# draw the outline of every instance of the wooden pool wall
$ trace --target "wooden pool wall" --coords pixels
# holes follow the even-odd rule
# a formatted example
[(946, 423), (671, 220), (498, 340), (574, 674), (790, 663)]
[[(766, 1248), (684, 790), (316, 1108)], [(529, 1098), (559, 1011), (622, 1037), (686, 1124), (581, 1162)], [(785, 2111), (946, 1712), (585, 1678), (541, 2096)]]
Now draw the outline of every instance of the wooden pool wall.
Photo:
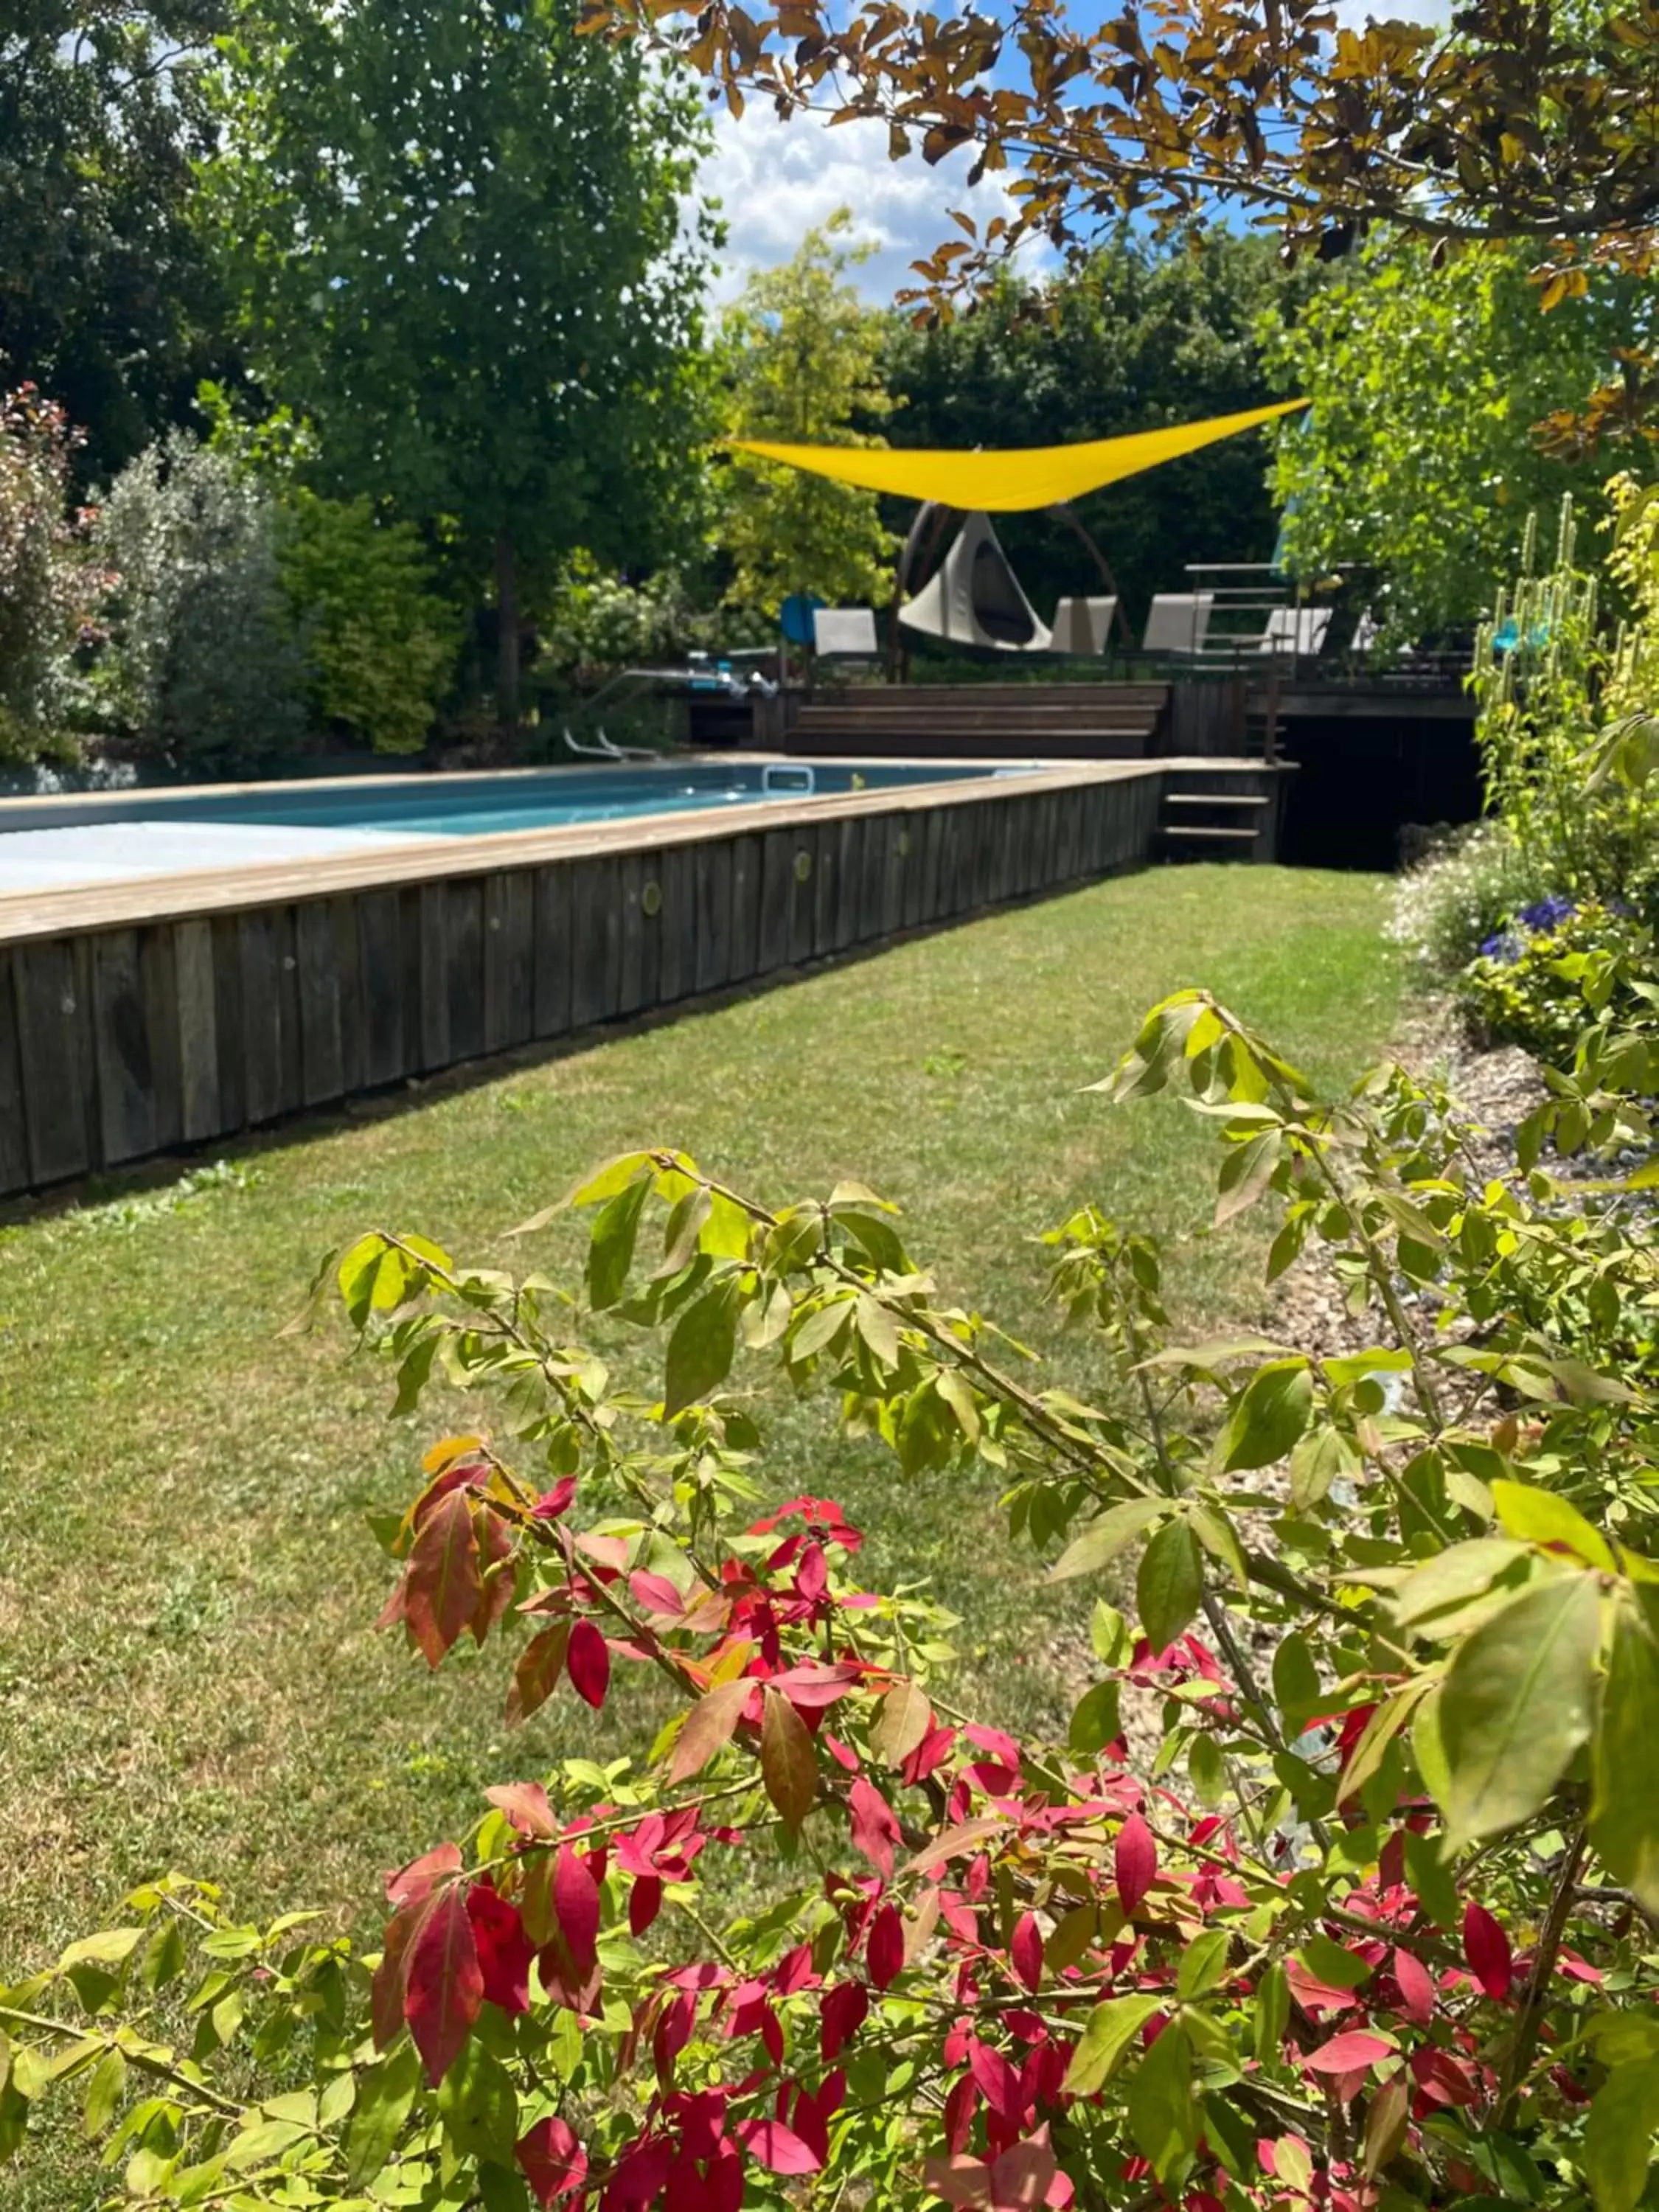
[(382, 847), (328, 858), (0, 899), (0, 1195), (25, 1193), (185, 1147), (196, 1147), (413, 1077), (681, 1001), (1143, 863), (1157, 838), (1164, 763), (1111, 763), (817, 800), (781, 819), (777, 803), (593, 827)]

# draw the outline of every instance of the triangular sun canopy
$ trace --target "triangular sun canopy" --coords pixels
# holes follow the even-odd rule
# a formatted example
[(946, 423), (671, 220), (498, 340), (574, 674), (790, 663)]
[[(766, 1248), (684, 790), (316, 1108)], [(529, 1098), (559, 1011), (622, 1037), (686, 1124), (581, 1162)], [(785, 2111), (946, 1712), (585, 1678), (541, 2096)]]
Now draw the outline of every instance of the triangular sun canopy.
[(732, 441), (737, 449), (853, 485), (968, 512), (1010, 513), (1040, 509), (1062, 503), (1295, 411), (1309, 403), (1298, 398), (1218, 418), (1102, 441), (1000, 452), (827, 447), (744, 440)]
[(985, 513), (969, 513), (938, 569), (919, 593), (899, 611), (899, 620), (909, 629), (951, 642), (1006, 651), (1047, 652), (1052, 637), (1028, 602)]

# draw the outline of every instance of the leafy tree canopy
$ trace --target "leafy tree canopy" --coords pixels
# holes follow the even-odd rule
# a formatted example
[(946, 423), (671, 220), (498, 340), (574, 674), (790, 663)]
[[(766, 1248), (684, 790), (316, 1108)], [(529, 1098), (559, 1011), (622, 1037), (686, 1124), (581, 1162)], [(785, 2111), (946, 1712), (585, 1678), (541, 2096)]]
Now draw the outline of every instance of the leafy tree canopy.
[(350, 0), (326, 11), (273, 0), (244, 23), (227, 54), (224, 155), (210, 180), (221, 234), (237, 272), (242, 325), (265, 390), (316, 425), (320, 489), (380, 499), (405, 518), (441, 519), (460, 560), (478, 574), (494, 558), (505, 647), (497, 696), (507, 720), (516, 702), (516, 597), (520, 568), (536, 574), (576, 544), (617, 562), (648, 561), (675, 542), (697, 473), (685, 458), (702, 431), (699, 317), (708, 223), (680, 220), (702, 139), (695, 95), (648, 58), (580, 37), (567, 0), (533, 0), (511, 14), (476, 0)]
[(1296, 322), (1266, 333), (1274, 374), (1313, 398), (1309, 415), (1279, 439), (1273, 483), (1285, 501), (1286, 556), (1299, 574), (1311, 578), (1347, 565), (1379, 573), (1383, 592), (1375, 610), (1395, 635), (1414, 638), (1470, 626), (1490, 605), (1497, 579), (1516, 558), (1528, 512), (1554, 503), (1590, 469), (1605, 476), (1622, 462), (1616, 441), (1570, 465), (1547, 449), (1534, 427), (1550, 413), (1578, 404), (1611, 373), (1616, 347), (1637, 337), (1652, 312), (1644, 281), (1601, 271), (1588, 289), (1540, 319), (1525, 251), (1486, 247), (1439, 264), (1421, 241), (1379, 237), (1307, 301)]
[(724, 87), (734, 108), (757, 90), (781, 110), (885, 118), (895, 159), (917, 149), (932, 163), (964, 144), (978, 149), (977, 170), (1022, 172), (1015, 212), (941, 248), (928, 273), (947, 290), (970, 280), (988, 258), (1028, 235), (1074, 246), (1124, 212), (1176, 223), (1211, 216), (1218, 202), (1245, 210), (1279, 231), (1289, 246), (1340, 249), (1356, 228), (1380, 219), (1428, 239), (1525, 239), (1557, 253), (1560, 290), (1581, 282), (1587, 257), (1650, 265), (1659, 235), (1653, 88), (1659, 33), (1650, 10), (1611, 3), (1567, 7), (1472, 0), (1445, 33), (1396, 19), (1354, 27), (1323, 0), (1271, 0), (1261, 9), (1220, 0), (1155, 0), (1085, 27), (1066, 16), (1062, 0), (1013, 0), (1006, 10), (937, 14), (876, 0), (841, 13), (815, 0), (793, 0), (757, 17), (720, 0), (682, 30), (659, 0), (588, 0), (597, 21), (666, 34)]
[[(841, 209), (824, 228), (809, 232), (792, 262), (778, 269), (755, 273), (726, 321), (723, 351), (733, 434), (778, 440), (848, 445), (886, 443), (873, 428), (894, 406), (880, 373), (883, 322), (862, 304), (849, 274), (866, 252), (842, 242), (852, 222), (849, 211)], [(884, 527), (875, 494), (737, 454), (733, 459), (720, 537), (735, 572), (727, 595), (732, 604), (773, 613), (792, 592), (811, 592), (830, 602), (861, 602), (890, 597), (890, 557), (896, 544)]]
[(225, 365), (222, 300), (206, 246), (191, 222), (191, 162), (211, 149), (204, 73), (213, 37), (226, 20), (221, 0), (163, 0), (154, 7), (113, 8), (98, 0), (47, 0), (0, 15), (0, 361), (11, 381), (29, 380), (50, 394), (87, 433), (80, 466), (96, 476), (113, 472), (167, 422), (183, 420), (198, 380)]

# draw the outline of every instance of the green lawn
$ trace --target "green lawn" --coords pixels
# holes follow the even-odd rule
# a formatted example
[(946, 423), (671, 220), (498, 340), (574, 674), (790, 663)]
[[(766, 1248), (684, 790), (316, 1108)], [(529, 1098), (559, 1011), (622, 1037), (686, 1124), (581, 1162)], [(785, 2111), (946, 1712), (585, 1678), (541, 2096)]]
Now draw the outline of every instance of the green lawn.
[[(1260, 1296), (1247, 1243), (1208, 1237), (1208, 1132), (1167, 1102), (1117, 1111), (1079, 1088), (1106, 1072), (1150, 1002), (1182, 982), (1206, 982), (1329, 1079), (1348, 1079), (1387, 1043), (1397, 1006), (1375, 882), (1310, 872), (1194, 868), (1146, 873), (914, 943), (772, 992), (347, 1118), (313, 1123), (238, 1156), (252, 1182), (228, 1178), (175, 1209), (145, 1200), (27, 1221), (0, 1236), (0, 1979), (88, 1926), (132, 1880), (170, 1864), (223, 1878), (250, 1913), (308, 1901), (357, 1911), (373, 1900), (376, 1873), (471, 1820), (481, 1787), (599, 1741), (557, 1697), (514, 1742), (503, 1741), (500, 1652), (451, 1662), (436, 1678), (372, 1626), (387, 1572), (362, 1523), (365, 1508), (406, 1496), (426, 1422), (389, 1424), (386, 1374), (345, 1357), (342, 1332), (279, 1338), (321, 1253), (369, 1224), (424, 1230), (465, 1259), (525, 1267), (533, 1256), (500, 1237), (599, 1158), (640, 1140), (674, 1143), (762, 1197), (791, 1197), (854, 1173), (904, 1206), (909, 1243), (958, 1291), (1087, 1380), (1087, 1346), (1061, 1345), (1041, 1302), (1042, 1259), (1029, 1240), (1086, 1198), (1170, 1239), (1176, 1304), (1190, 1322), (1250, 1312)], [(964, 1620), (958, 1638), (983, 1700), (1008, 1713), (1058, 1711), (1031, 1560), (999, 1549), (994, 1486), (956, 1474), (900, 1486), (878, 1452), (838, 1440), (825, 1401), (776, 1407), (768, 1488), (835, 1490), (872, 1528), (877, 1569), (925, 1572)], [(535, 1248), (535, 1265), (565, 1265), (574, 1249), (563, 1231)], [(626, 1697), (599, 1724), (614, 1751), (629, 1714)]]

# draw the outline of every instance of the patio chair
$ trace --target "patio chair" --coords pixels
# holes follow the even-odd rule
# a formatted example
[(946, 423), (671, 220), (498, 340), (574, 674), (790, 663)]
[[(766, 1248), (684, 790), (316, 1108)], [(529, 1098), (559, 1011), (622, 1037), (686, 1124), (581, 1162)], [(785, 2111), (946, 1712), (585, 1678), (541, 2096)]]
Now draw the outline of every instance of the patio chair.
[(1052, 628), (1051, 651), (1069, 655), (1095, 657), (1106, 653), (1109, 649), (1118, 602), (1115, 596), (1079, 597), (1066, 596), (1058, 600)]
[(1197, 658), (1203, 651), (1216, 595), (1212, 590), (1182, 594), (1157, 594), (1152, 602), (1142, 643), (1143, 653), (1152, 656)]
[(1326, 607), (1283, 607), (1273, 610), (1258, 649), (1263, 653), (1285, 658), (1315, 659), (1323, 648), (1332, 623), (1333, 611)]
[(820, 658), (877, 660), (880, 654), (874, 612), (870, 607), (815, 608), (812, 617), (815, 650)]

